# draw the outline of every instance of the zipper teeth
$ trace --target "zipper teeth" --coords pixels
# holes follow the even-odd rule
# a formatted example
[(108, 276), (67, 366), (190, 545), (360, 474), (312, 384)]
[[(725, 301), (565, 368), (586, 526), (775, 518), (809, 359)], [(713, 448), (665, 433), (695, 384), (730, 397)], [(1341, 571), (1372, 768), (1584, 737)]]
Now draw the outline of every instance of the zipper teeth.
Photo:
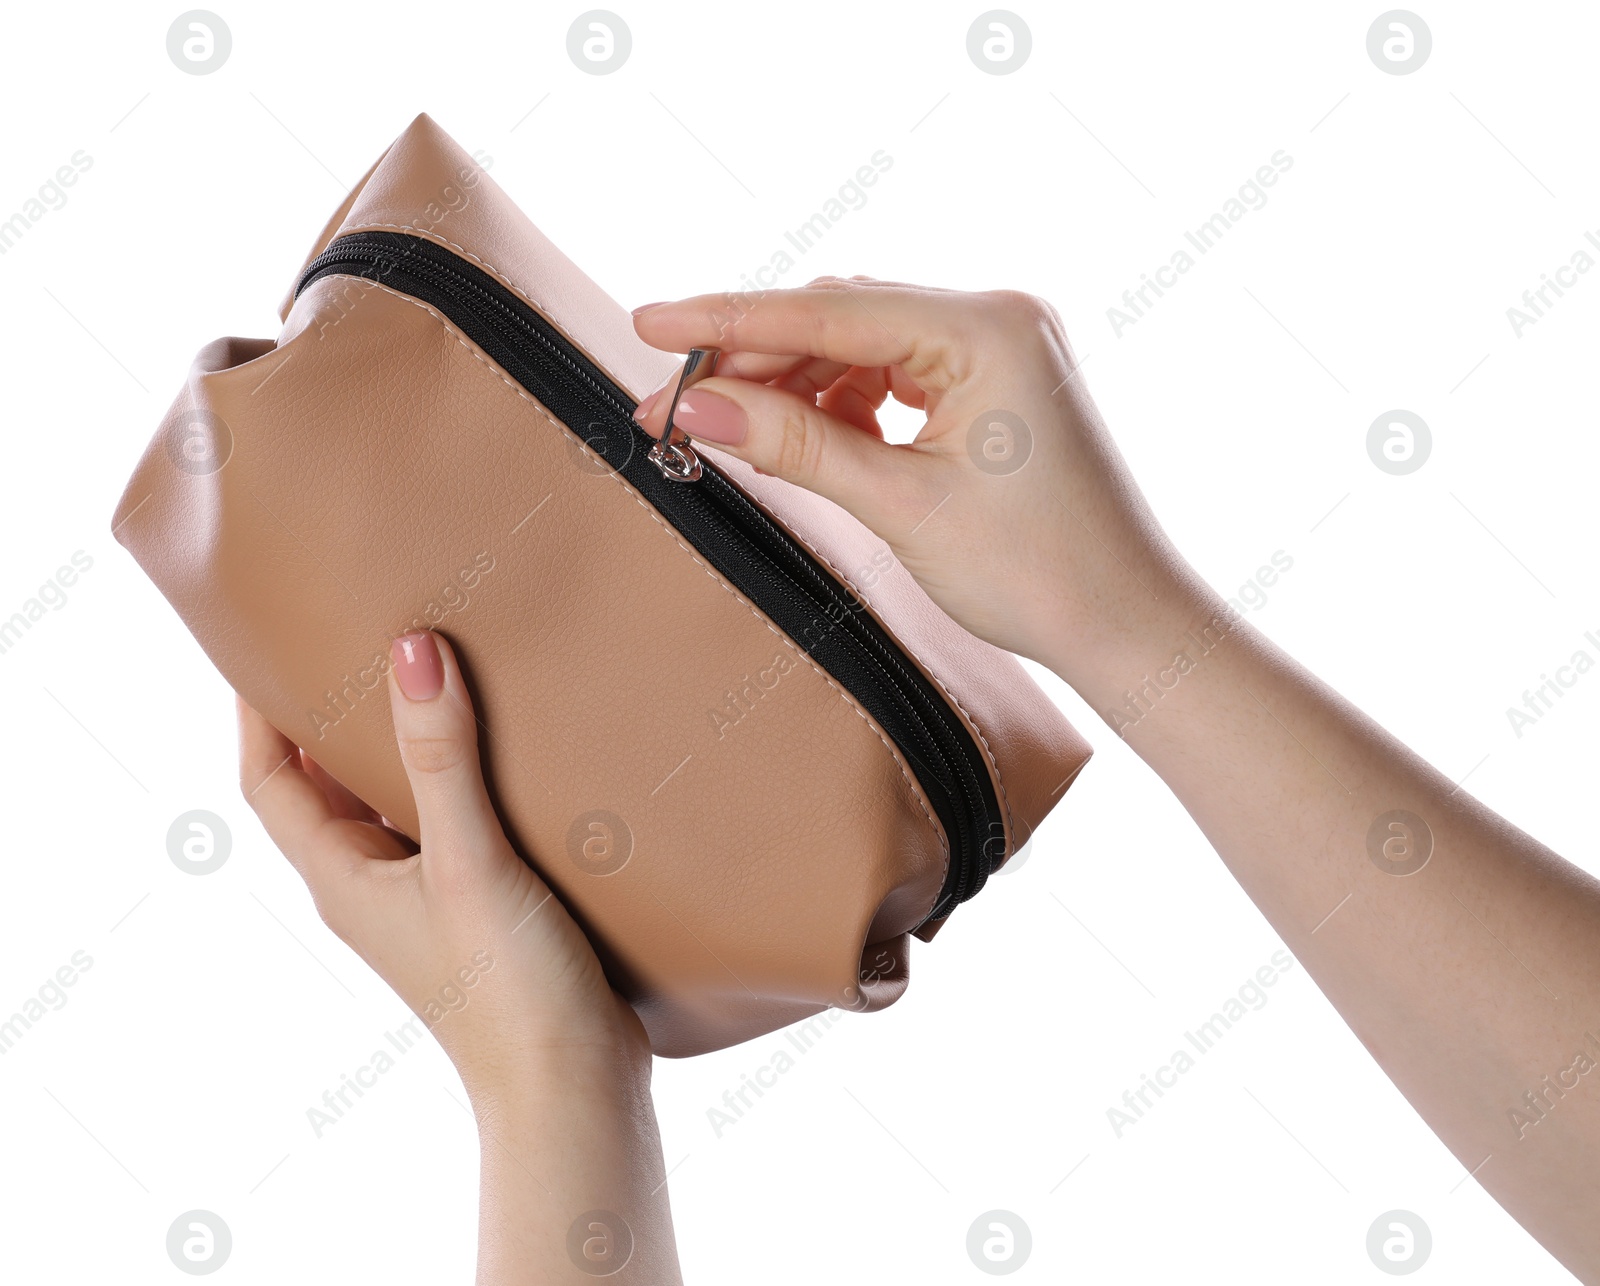
[[(472, 279), (424, 257), (399, 255), (384, 247), (366, 245), (357, 242), (340, 248), (336, 244), (307, 267), (300, 288), (314, 276), (337, 264), (346, 262), (367, 263), (377, 266), (389, 262), (420, 275), (443, 278), (468, 290), (481, 302), (492, 308), (521, 335), (531, 336), (543, 350), (558, 360), (572, 377), (579, 381), (585, 389), (615, 411), (631, 419), (632, 412), (607, 389), (579, 366), (561, 347)], [(423, 244), (435, 244), (419, 238)]]
[[(931, 770), (943, 773), (940, 783), (960, 792), (970, 812), (984, 813), (981, 803), (975, 800), (972, 785), (959, 760), (952, 760), (921, 714), (918, 701), (913, 698), (899, 680), (908, 678), (903, 668), (872, 634), (841, 626), (844, 638), (864, 660), (876, 663), (886, 682), (900, 699), (901, 704), (921, 735), (920, 751), (932, 753), (926, 756), (935, 761)], [(957, 874), (957, 882), (951, 891), (949, 900), (964, 901), (980, 888), (989, 873), (981, 868), (984, 852), (981, 835), (968, 835), (964, 843), (974, 854)], [(775, 571), (796, 588), (808, 602), (815, 602), (784, 568), (775, 564)], [(773, 531), (773, 523), (752, 504), (749, 508), (762, 525)], [(913, 760), (921, 757), (902, 744), (900, 750)], [(716, 479), (732, 490), (732, 483), (716, 473)], [(851, 604), (846, 611), (846, 619), (854, 619), (854, 608)], [(949, 845), (954, 850), (962, 840), (958, 835)], [(942, 898), (935, 911), (947, 900)]]
[[(854, 604), (845, 604), (845, 614), (838, 623), (844, 640), (853, 647), (858, 657), (877, 666), (920, 734), (922, 755), (911, 755), (907, 747), (900, 748), (911, 757), (919, 759), (924, 757), (938, 761), (932, 768), (946, 770), (939, 783), (960, 789), (969, 806), (974, 802), (960, 773), (949, 771), (954, 767), (918, 707), (918, 703), (897, 680), (905, 674), (885, 652), (871, 634), (857, 631), (841, 623), (854, 617)], [(769, 555), (768, 560), (776, 574), (795, 589), (803, 606), (830, 606), (808, 590), (784, 567)], [(734, 486), (720, 474), (709, 474), (732, 491)], [(749, 511), (771, 529), (763, 514), (752, 505)], [(731, 498), (737, 503), (745, 500), (741, 494), (735, 492)], [(835, 620), (825, 612), (825, 620)], [(740, 502), (739, 506), (742, 512), (746, 505)], [(708, 473), (714, 466), (707, 465)]]
[[(895, 672), (889, 677), (896, 691), (909, 706), (915, 701), (895, 680), (896, 675), (904, 679), (910, 679), (900, 661), (886, 650), (875, 636), (864, 632), (857, 641), (864, 650), (870, 652), (881, 664)], [(739, 500), (747, 504), (751, 516), (776, 538), (785, 539), (763, 510), (753, 504), (749, 504), (742, 495), (733, 488), (733, 484), (717, 472), (716, 478), (736, 494)], [(923, 724), (923, 729), (933, 741), (932, 732)]]
[[(473, 281), (443, 265), (418, 257), (415, 261), (407, 260), (405, 266), (414, 272), (419, 264), (426, 271), (417, 273), (461, 285), (517, 329), (518, 334), (531, 335), (591, 392), (614, 410), (631, 418), (632, 413), (577, 365), (549, 339)], [(900, 681), (907, 678), (903, 668), (875, 637), (844, 627), (844, 637), (854, 646), (859, 656), (893, 672), (885, 676), (916, 724), (926, 748), (932, 748), (940, 759), (945, 758), (935, 736)], [(704, 468), (719, 486), (717, 497), (725, 511), (730, 503), (762, 526), (772, 543), (781, 548), (788, 540), (759, 508), (749, 502), (715, 466), (706, 461)], [(766, 554), (774, 572), (795, 590), (803, 606), (829, 606), (816, 593), (800, 583), (780, 561)], [(312, 273), (345, 260), (371, 261), (376, 265), (397, 256), (375, 247), (368, 255), (353, 256), (343, 251), (331, 251), (312, 266)], [(948, 773), (950, 784), (960, 787), (969, 805), (973, 803), (968, 783), (959, 772)], [(854, 604), (845, 604), (853, 617)], [(942, 766), (948, 770), (954, 766), (947, 761)]]
[[(970, 827), (989, 814), (966, 759), (949, 754), (924, 717), (922, 704), (939, 698), (917, 691), (901, 660), (855, 618), (860, 605), (842, 585), (835, 594), (828, 585), (813, 590), (802, 584), (785, 564), (797, 553), (790, 538), (709, 461), (704, 479), (696, 487), (704, 491), (703, 502), (722, 526), (760, 555), (775, 577), (792, 591), (791, 602), (803, 608), (823, 608), (825, 620), (839, 626), (841, 638), (859, 659), (876, 671), (893, 694), (921, 744), (916, 748), (932, 760), (939, 784), (960, 795)], [(534, 340), (541, 353), (557, 360), (565, 377), (554, 382), (626, 419), (634, 434), (648, 438), (632, 421), (632, 408), (582, 366), (556, 341), (466, 274), (422, 254), (413, 255), (358, 240), (357, 234), (325, 250), (306, 268), (296, 293), (318, 276), (344, 265), (395, 267), (451, 289), (471, 293), (469, 304), (488, 307), (494, 316), (484, 319), (510, 338)], [(986, 839), (974, 829), (972, 833), (946, 837), (953, 861), (959, 848), (966, 858), (954, 873), (955, 883), (942, 890), (926, 919), (930, 920), (974, 895), (987, 880)], [(760, 531), (740, 530), (739, 517), (755, 524)], [(837, 618), (825, 610), (836, 604), (844, 609)], [(434, 246), (424, 238), (415, 238), (421, 245)], [(779, 559), (774, 548), (791, 557)]]
[[(543, 334), (473, 281), (445, 266), (419, 257), (403, 262), (406, 269), (460, 286), (491, 307), (521, 335), (531, 336), (592, 394), (616, 412), (631, 419), (632, 412), (595, 381)], [(885, 676), (921, 735), (922, 751), (931, 750), (946, 771), (947, 783), (960, 789), (970, 807), (974, 802), (966, 779), (952, 766), (934, 734), (900, 680), (907, 678), (903, 669), (874, 636), (841, 626), (844, 639), (853, 646), (858, 656), (890, 672)], [(726, 526), (734, 527), (733, 515), (725, 513), (730, 504), (761, 525), (772, 543), (781, 548), (788, 538), (779, 532), (766, 514), (748, 501), (714, 465), (705, 461), (706, 474), (718, 484), (717, 496)], [(802, 607), (830, 606), (797, 580), (778, 559), (763, 550), (773, 571), (794, 590)], [(376, 266), (397, 256), (376, 247), (367, 255), (354, 256), (338, 251), (331, 252), (329, 265), (313, 265), (313, 271), (347, 260), (370, 261)], [(847, 620), (853, 618), (855, 604), (845, 603)]]
[[(911, 680), (900, 660), (885, 648), (876, 636), (866, 631), (858, 632), (845, 628), (845, 636), (863, 657), (876, 663), (885, 673), (885, 678), (914, 719), (925, 740), (950, 772), (948, 784), (961, 790), (969, 805), (978, 804), (976, 812), (983, 812), (981, 801), (975, 800), (967, 775), (961, 771), (962, 765), (946, 756), (933, 730), (922, 717), (917, 696), (908, 686)], [(764, 511), (749, 501), (721, 474), (708, 465), (716, 482), (727, 488), (736, 502), (776, 540), (787, 540)], [(777, 570), (804, 595), (807, 591), (780, 565)], [(854, 617), (854, 605), (850, 604), (850, 618)]]

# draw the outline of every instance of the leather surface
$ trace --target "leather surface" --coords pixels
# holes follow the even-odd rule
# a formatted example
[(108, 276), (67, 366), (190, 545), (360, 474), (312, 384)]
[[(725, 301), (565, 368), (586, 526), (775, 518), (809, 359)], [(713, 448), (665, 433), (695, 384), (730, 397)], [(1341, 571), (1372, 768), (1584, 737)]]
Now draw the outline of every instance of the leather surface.
[[(413, 838), (416, 814), (394, 744), (383, 677), (389, 639), (408, 628), (436, 627), (454, 642), (476, 695), (489, 785), (512, 839), (589, 931), (613, 981), (638, 1008), (658, 1053), (683, 1056), (742, 1041), (830, 1006), (881, 1009), (907, 986), (907, 933), (934, 903), (950, 860), (943, 832), (907, 761), (862, 707), (687, 544), (651, 506), (435, 310), (381, 285), (337, 275), (317, 281), (289, 308), (278, 340), (221, 339), (205, 347), (128, 485), (113, 526), (231, 684), (261, 713)], [(1087, 746), (1011, 658), (963, 633), (899, 567), (872, 563), (882, 543), (836, 507), (720, 456), (716, 462), (846, 579), (874, 565), (880, 574), (860, 594), (979, 736), (1006, 814), (1009, 853), (1031, 832), (1090, 754)], [(635, 397), (656, 386), (673, 361), (639, 342), (626, 314), (540, 234), (471, 160), (424, 115), (375, 164), (312, 248), (359, 229), (411, 229), (471, 258), (535, 306)]]

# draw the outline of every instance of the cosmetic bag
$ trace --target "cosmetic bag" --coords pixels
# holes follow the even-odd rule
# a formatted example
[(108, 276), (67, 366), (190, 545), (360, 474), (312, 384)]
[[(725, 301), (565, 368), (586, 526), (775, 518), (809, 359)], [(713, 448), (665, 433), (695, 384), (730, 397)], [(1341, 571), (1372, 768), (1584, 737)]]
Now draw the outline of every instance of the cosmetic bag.
[(935, 606), (874, 535), (835, 505), (695, 442), (664, 462), (630, 413), (676, 366), (637, 338), (628, 315), (536, 229), (482, 168), (425, 114), (386, 150), (321, 232), (283, 304), (278, 339), (219, 338), (202, 349), (121, 498), (112, 528), (242, 698), (401, 831), (417, 839), (416, 812), (395, 744), (385, 683), (390, 640), (407, 629), (434, 628), (453, 641), (475, 698), (487, 782), (511, 840), (588, 932), (614, 986), (636, 1007), (658, 1053), (676, 1057), (728, 1046), (833, 1007), (876, 1011), (905, 991), (910, 935), (927, 940), (1027, 839), (1089, 758), (1089, 747), (1011, 656), (966, 634)]

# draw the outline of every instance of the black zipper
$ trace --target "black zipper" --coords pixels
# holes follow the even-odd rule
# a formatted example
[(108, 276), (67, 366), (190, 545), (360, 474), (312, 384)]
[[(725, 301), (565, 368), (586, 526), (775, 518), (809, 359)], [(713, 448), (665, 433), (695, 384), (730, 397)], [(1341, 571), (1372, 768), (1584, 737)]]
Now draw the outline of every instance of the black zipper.
[(983, 754), (956, 710), (844, 584), (709, 461), (697, 482), (670, 481), (645, 456), (654, 441), (631, 419), (636, 404), (543, 316), (476, 264), (425, 238), (402, 233), (362, 232), (337, 239), (307, 267), (296, 288), (296, 296), (321, 277), (338, 274), (371, 279), (435, 307), (645, 497), (679, 533), (846, 689), (891, 737), (912, 767), (949, 840), (950, 860), (944, 887), (922, 924), (941, 918), (978, 892), (1005, 855), (1004, 824)]

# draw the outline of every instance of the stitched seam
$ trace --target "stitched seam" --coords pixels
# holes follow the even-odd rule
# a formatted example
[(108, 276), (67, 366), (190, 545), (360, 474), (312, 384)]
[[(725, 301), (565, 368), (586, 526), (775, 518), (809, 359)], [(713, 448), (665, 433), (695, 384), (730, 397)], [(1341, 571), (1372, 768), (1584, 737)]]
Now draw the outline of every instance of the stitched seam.
[(687, 553), (709, 578), (744, 607), (827, 684), (868, 727), (886, 749), (943, 851), (945, 864), (939, 887), (943, 888), (951, 856), (949, 842), (929, 810), (922, 791), (905, 767), (897, 750), (854, 698), (837, 684), (832, 677), (769, 620), (691, 546), (655, 510), (643, 496), (585, 442), (554, 417), (520, 385), (503, 372), (442, 314), (422, 301), (379, 283), (373, 283), (378, 289), (429, 314), (471, 355), (566, 438), (569, 442), (606, 468), (608, 475), (635, 501), (676, 545)]
[[(478, 256), (457, 243), (449, 240), (430, 230), (408, 225), (400, 225), (388, 223), (363, 223), (356, 231), (373, 228), (385, 228), (414, 234), (447, 247), (463, 257), (477, 264), (519, 298), (542, 313), (549, 312), (546, 308), (531, 298), (505, 274)], [(340, 235), (355, 235), (341, 230)], [(447, 319), (440, 318), (448, 325)]]
[[(1008, 827), (1014, 841), (1019, 837), (1001, 772), (984, 731), (976, 719), (930, 667), (924, 665), (903, 639), (896, 637), (896, 641), (918, 664), (925, 674), (930, 676), (940, 689), (965, 717), (977, 736), (991, 769), (1005, 814)], [(856, 585), (847, 574), (797, 530), (786, 526), (786, 530), (834, 573), (868, 608), (872, 608), (871, 600)]]

